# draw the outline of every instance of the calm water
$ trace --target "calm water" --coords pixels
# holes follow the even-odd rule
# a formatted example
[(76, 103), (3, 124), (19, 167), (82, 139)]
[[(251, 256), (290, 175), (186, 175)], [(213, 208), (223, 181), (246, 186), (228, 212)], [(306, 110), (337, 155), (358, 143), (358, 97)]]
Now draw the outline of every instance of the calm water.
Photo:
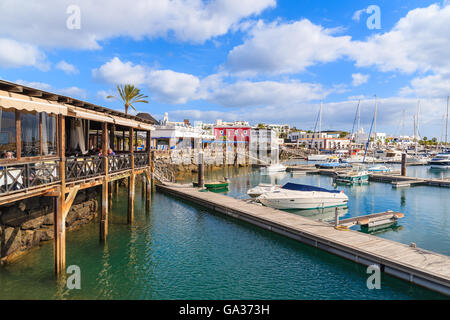
[[(368, 290), (366, 286), (367, 275), (364, 267), (343, 259), (252, 226), (159, 193), (153, 194), (151, 213), (146, 213), (137, 187), (135, 222), (132, 226), (126, 225), (126, 190), (121, 190), (121, 194), (113, 203), (108, 241), (106, 245), (99, 244), (99, 223), (93, 223), (67, 234), (67, 265), (77, 264), (81, 269), (82, 290), (69, 290), (53, 279), (53, 243), (45, 244), (25, 255), (17, 262), (0, 269), (0, 298), (5, 299), (251, 299), (439, 299), (443, 296), (388, 276), (382, 275), (382, 290)], [(370, 185), (357, 187), (342, 187), (350, 198), (348, 211), (344, 212), (345, 217), (365, 213), (377, 212), (389, 209), (405, 212), (406, 216), (398, 228), (377, 235), (405, 243), (415, 242), (418, 246), (450, 255), (448, 215), (450, 210), (449, 190), (429, 187), (417, 187), (401, 190), (392, 189), (391, 185), (372, 183)], [(261, 176), (258, 171), (246, 169), (232, 169), (210, 173), (211, 179), (229, 175), (231, 179), (229, 195), (240, 198), (246, 198), (245, 192), (250, 187), (262, 182), (282, 183), (286, 181), (293, 181), (331, 187), (331, 178), (317, 176), (293, 177), (288, 174), (269, 176)]]

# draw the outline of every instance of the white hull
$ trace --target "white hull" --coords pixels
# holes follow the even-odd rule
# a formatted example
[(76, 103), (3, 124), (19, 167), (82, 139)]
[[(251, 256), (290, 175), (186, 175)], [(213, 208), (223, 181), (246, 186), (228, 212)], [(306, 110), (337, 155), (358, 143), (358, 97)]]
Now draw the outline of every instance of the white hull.
[(326, 208), (347, 205), (348, 197), (343, 193), (313, 192), (315, 191), (280, 191), (278, 192), (266, 193), (257, 198), (264, 205), (277, 209), (309, 209)]
[(450, 170), (450, 165), (431, 165), (430, 168), (433, 169), (446, 170)]
[(259, 185), (253, 188), (249, 189), (247, 193), (250, 197), (255, 198), (267, 192), (272, 192), (280, 189), (281, 187), (280, 185), (262, 184)]
[(283, 165), (279, 164), (276, 164), (265, 167), (264, 166), (263, 170), (269, 173), (279, 172), (283, 172), (286, 171), (286, 167)]
[(323, 161), (327, 160), (329, 156), (327, 155), (322, 155), (318, 154), (320, 155), (309, 155), (307, 159), (309, 161)]

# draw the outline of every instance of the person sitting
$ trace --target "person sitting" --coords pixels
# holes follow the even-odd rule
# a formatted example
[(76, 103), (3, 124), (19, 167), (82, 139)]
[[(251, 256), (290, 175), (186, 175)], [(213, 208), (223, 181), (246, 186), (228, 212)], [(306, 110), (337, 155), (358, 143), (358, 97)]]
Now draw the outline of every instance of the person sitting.
[(111, 156), (115, 156), (115, 152), (110, 148), (108, 150), (108, 155)]
[(13, 153), (9, 151), (8, 151), (4, 153), (3, 156), (4, 159), (13, 159), (14, 157), (13, 158)]

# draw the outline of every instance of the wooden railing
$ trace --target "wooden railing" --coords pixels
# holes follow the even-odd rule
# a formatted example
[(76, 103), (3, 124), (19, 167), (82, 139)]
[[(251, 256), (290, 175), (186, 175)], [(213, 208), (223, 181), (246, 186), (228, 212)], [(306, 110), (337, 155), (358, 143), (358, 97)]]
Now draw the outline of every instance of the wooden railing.
[(46, 161), (42, 161), (2, 166), (0, 168), (0, 194), (4, 195), (28, 189), (34, 187), (51, 184), (60, 181), (59, 172), (59, 160), (50, 160)]
[(66, 158), (66, 172), (65, 170), (66, 177), (66, 181), (69, 182), (77, 180), (81, 180), (94, 177), (99, 176), (104, 174), (104, 157), (100, 156), (86, 156), (88, 157)]
[(112, 156), (108, 156), (109, 166), (108, 164), (109, 172), (111, 173), (115, 172), (119, 172), (125, 170), (131, 169), (131, 154), (127, 153), (128, 154), (121, 154)]
[(134, 162), (135, 168), (141, 168), (149, 165), (149, 154), (147, 153), (135, 153), (134, 156)]

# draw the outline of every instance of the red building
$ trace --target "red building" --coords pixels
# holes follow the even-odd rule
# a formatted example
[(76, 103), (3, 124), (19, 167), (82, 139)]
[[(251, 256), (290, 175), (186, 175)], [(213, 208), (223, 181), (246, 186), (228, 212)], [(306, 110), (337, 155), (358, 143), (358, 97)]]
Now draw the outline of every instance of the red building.
[(237, 141), (243, 141), (248, 143), (250, 139), (250, 131), (251, 127), (249, 126), (218, 126), (214, 127), (214, 135), (216, 138), (216, 140)]

